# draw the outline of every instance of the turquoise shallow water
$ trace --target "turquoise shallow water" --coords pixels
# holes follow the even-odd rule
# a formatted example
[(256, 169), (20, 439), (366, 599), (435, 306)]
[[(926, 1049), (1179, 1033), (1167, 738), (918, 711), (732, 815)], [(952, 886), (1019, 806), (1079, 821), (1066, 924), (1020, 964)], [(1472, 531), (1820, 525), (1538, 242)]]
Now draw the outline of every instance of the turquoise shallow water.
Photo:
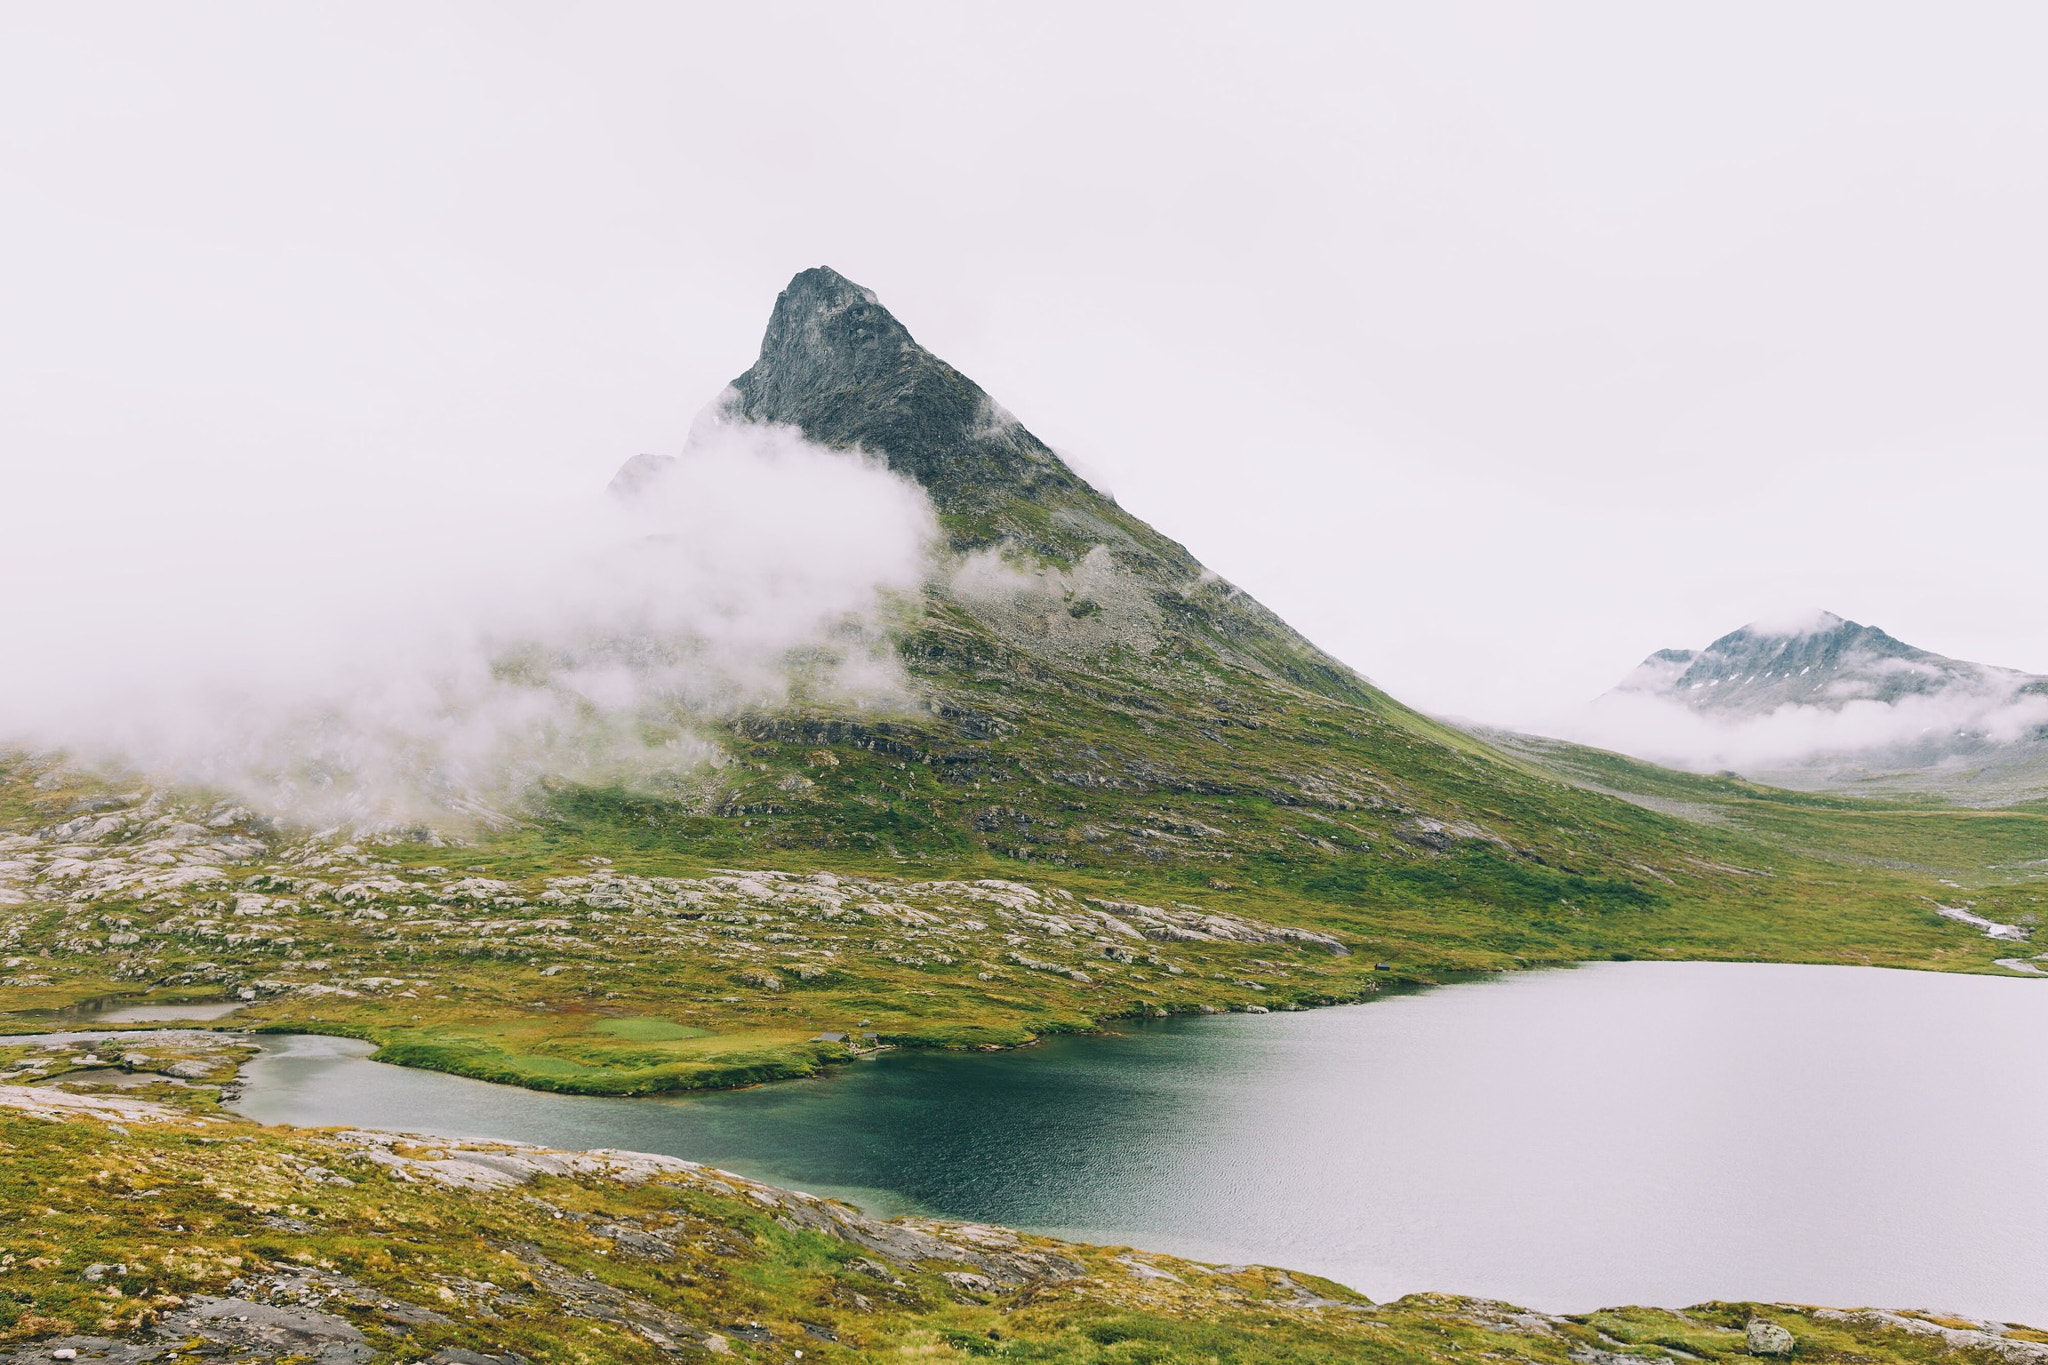
[(2038, 1175), (2048, 1154), (2048, 984), (1840, 967), (1619, 963), (1524, 974), (1317, 1012), (1176, 1020), (995, 1055), (886, 1054), (815, 1080), (684, 1099), (610, 1100), (542, 1095), (367, 1062), (363, 1044), (320, 1038), (279, 1039), (253, 1068), (241, 1109), (261, 1121), (351, 1125), (667, 1152), (891, 1212), (926, 1211), (1228, 1261), (1258, 1261), (1320, 1272), (1382, 1298), (1422, 1288), (1492, 1295), (1555, 1311), (1640, 1301), (1677, 1305), (1714, 1297), (1938, 1309), (2048, 1324), (2048, 1229)]

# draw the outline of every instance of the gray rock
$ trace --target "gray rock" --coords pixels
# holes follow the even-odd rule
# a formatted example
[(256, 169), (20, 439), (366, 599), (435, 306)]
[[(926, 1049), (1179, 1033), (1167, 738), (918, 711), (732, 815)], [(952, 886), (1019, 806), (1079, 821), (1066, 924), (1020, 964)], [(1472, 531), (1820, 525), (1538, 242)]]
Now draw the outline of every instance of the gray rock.
[(361, 1365), (375, 1354), (374, 1348), (353, 1325), (336, 1316), (308, 1308), (276, 1307), (243, 1299), (195, 1295), (182, 1309), (167, 1315), (157, 1335), (171, 1342), (197, 1337), (265, 1361), (289, 1358), (315, 1365)]
[(53, 1359), (75, 1359), (90, 1360), (96, 1365), (137, 1365), (157, 1358), (165, 1348), (157, 1345), (121, 1341), (102, 1337), (67, 1336), (19, 1346), (12, 1349), (0, 1348), (0, 1365), (46, 1365)]
[[(781, 1208), (781, 1220), (788, 1226), (835, 1237), (872, 1252), (894, 1265), (916, 1268), (926, 1262), (948, 1262), (973, 1266), (981, 1277), (1002, 1285), (1053, 1283), (1079, 1278), (1084, 1269), (1070, 1258), (1024, 1246), (1012, 1231), (923, 1220), (917, 1222), (876, 1220), (846, 1206), (779, 1190), (771, 1196)], [(878, 1277), (894, 1279), (893, 1273), (883, 1269)], [(862, 1257), (857, 1268), (873, 1266)]]
[(826, 267), (798, 273), (777, 300), (756, 364), (734, 382), (728, 401), (732, 416), (746, 420), (795, 425), (812, 441), (842, 449), (858, 446), (881, 455), (893, 470), (921, 482), (943, 511), (984, 510), (990, 489), (1080, 492), (1085, 485), (1037, 438), (1009, 418), (980, 387), (922, 347), (873, 294)]
[(942, 1272), (941, 1277), (956, 1291), (969, 1294), (989, 1294), (995, 1292), (996, 1286), (988, 1277), (970, 1272)]
[(1938, 1338), (1950, 1348), (1981, 1352), (1995, 1356), (2013, 1365), (2048, 1365), (2048, 1345), (2006, 1338), (2004, 1325), (1984, 1322), (1973, 1328), (1954, 1328), (1916, 1316), (1871, 1309), (1848, 1311), (1820, 1308), (1812, 1312), (1816, 1320), (1871, 1325), (1923, 1337)]
[(1779, 1325), (1759, 1319), (1753, 1319), (1747, 1324), (1746, 1335), (1747, 1349), (1754, 1355), (1780, 1357), (1790, 1355), (1796, 1344), (1794, 1337), (1787, 1329)]
[(727, 1349), (726, 1339), (667, 1310), (598, 1279), (578, 1274), (548, 1259), (538, 1248), (522, 1243), (506, 1243), (503, 1248), (515, 1256), (532, 1279), (570, 1315), (591, 1319), (629, 1330), (667, 1352), (694, 1348), (721, 1353)]
[(1574, 1365), (1666, 1365), (1664, 1358), (1613, 1352), (1586, 1346), (1579, 1346), (1568, 1350), (1567, 1357)]

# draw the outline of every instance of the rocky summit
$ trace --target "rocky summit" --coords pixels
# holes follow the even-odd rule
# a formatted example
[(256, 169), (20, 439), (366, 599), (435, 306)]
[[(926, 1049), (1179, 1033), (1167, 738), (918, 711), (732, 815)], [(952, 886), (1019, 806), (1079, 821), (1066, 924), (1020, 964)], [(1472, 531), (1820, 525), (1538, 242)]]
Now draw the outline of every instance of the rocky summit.
[(1231, 668), (1241, 667), (1351, 699), (1361, 696), (1356, 677), (1196, 560), (1183, 547), (1097, 492), (980, 386), (919, 344), (874, 293), (821, 266), (798, 274), (776, 300), (755, 365), (734, 381), (723, 405), (729, 419), (791, 425), (816, 444), (877, 456), (928, 492), (955, 554), (979, 555), (939, 591), (1005, 640), (1068, 657), (1113, 650), (1159, 660), (1177, 655)]
[(983, 516), (1013, 533), (1022, 529), (1009, 516), (1018, 500), (1085, 505), (1085, 485), (1056, 455), (971, 380), (918, 344), (873, 293), (825, 267), (801, 271), (778, 297), (755, 365), (734, 381), (729, 411), (740, 419), (794, 425), (813, 441), (839, 449), (861, 448), (884, 456), (890, 467), (917, 480), (962, 530)]

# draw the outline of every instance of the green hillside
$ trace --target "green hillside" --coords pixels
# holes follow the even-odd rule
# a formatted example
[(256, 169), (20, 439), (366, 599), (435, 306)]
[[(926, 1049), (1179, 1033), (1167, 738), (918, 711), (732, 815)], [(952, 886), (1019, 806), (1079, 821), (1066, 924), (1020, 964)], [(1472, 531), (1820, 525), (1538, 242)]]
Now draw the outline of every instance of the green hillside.
[(637, 1092), (805, 1074), (864, 1042), (996, 1046), (1137, 1013), (1306, 1006), (1467, 971), (1606, 957), (1769, 959), (2007, 972), (2031, 950), (1936, 907), (2029, 931), (2048, 848), (2048, 813), (1858, 803), (1692, 777), (1548, 742), (1476, 738), (1404, 708), (1084, 482), (970, 380), (921, 348), (872, 295), (826, 269), (801, 273), (777, 301), (758, 363), (734, 383), (732, 416), (799, 427), (811, 440), (881, 458), (929, 492), (947, 541), (920, 598), (899, 603), (892, 641), (916, 700), (890, 713), (804, 699), (707, 727), (725, 759), (680, 788), (547, 786), (515, 823), (358, 837), (282, 829), (218, 796), (155, 791), (19, 754), (0, 773), (0, 934), (17, 1028), (81, 1000), (128, 995), (247, 998), (249, 1022), (360, 1033), (400, 1061), (555, 1089)]

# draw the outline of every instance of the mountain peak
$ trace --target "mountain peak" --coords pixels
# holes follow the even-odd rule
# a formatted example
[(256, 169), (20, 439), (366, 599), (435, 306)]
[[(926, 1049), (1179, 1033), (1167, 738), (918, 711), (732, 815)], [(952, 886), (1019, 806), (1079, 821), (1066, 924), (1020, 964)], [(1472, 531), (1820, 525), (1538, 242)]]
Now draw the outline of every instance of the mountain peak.
[(734, 381), (721, 413), (726, 419), (791, 425), (814, 443), (877, 457), (927, 490), (954, 551), (1013, 550), (1035, 587), (975, 605), (973, 591), (951, 594), (953, 607), (982, 621), (1010, 646), (1046, 657), (1099, 657), (1121, 649), (1148, 657), (1166, 649), (1185, 650), (1189, 657), (1250, 669), (1321, 694), (1378, 707), (1386, 700), (1350, 670), (1323, 654), (1265, 608), (1204, 568), (1186, 549), (1091, 487), (978, 385), (918, 343), (872, 291), (824, 266), (797, 273), (775, 302), (755, 365)]
[(1999, 691), (2031, 682), (2026, 675), (1948, 658), (1907, 644), (1880, 629), (1823, 611), (1755, 621), (1717, 639), (1701, 650), (1664, 650), (1654, 653), (1614, 690), (1663, 696), (1697, 710), (1762, 714), (1788, 705), (1836, 709), (1855, 701), (1896, 702), (1905, 697), (1931, 695), (1955, 689)]
[(824, 307), (834, 309), (863, 304), (880, 308), (879, 300), (875, 292), (857, 284), (828, 266), (819, 266), (797, 272), (778, 299), (778, 313), (786, 308)]
[(872, 292), (826, 266), (797, 273), (776, 300), (755, 365), (733, 382), (732, 414), (747, 420), (796, 425), (808, 439), (837, 449), (863, 449), (924, 486), (941, 512), (974, 516), (997, 512), (1013, 498), (1079, 490), (1085, 486), (1054, 454), (971, 380), (921, 346)]
[(1753, 638), (1787, 639), (1830, 634), (1846, 629), (1854, 630), (1862, 628), (1831, 611), (1809, 610), (1757, 619), (1733, 634)]

